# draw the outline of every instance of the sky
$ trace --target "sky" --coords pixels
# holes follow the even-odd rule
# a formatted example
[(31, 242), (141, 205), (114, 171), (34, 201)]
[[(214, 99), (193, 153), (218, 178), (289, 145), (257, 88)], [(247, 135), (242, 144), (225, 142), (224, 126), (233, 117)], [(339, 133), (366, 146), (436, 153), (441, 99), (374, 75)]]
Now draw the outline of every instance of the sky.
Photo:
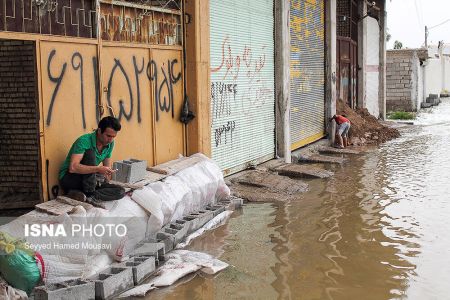
[[(450, 43), (450, 0), (386, 0), (387, 22), (388, 31), (392, 36), (387, 45), (387, 49), (392, 49), (395, 40), (402, 42), (404, 48), (420, 48), (424, 43), (425, 37), (424, 30), (424, 26), (428, 26), (429, 30), (428, 41), (428, 45), (437, 45), (439, 41), (444, 41), (444, 43)], [(449, 21), (434, 28), (430, 28), (447, 20)]]

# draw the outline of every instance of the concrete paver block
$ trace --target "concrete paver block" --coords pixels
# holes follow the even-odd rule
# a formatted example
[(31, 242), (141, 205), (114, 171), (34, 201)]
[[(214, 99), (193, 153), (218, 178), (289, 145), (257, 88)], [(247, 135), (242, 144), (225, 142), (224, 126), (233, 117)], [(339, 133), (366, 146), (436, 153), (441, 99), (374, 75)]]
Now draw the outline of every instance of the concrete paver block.
[(316, 154), (314, 154), (307, 156), (303, 156), (299, 158), (299, 163), (325, 163), (338, 164), (342, 164), (346, 159), (338, 157), (334, 157)]
[(141, 180), (145, 178), (147, 172), (146, 170), (147, 166), (147, 162), (144, 160), (139, 160), (130, 158), (130, 159), (121, 161), (117, 161), (113, 163), (113, 169), (118, 169), (114, 174), (113, 172), (112, 180), (124, 183), (134, 183)]
[(121, 293), (133, 287), (134, 287), (133, 272), (132, 268), (120, 267), (109, 267), (98, 274), (91, 278), (89, 278), (95, 282), (95, 299), (111, 299)]
[(356, 154), (361, 154), (361, 152), (356, 150), (345, 148), (343, 149), (331, 147), (322, 147), (318, 149), (318, 152), (322, 154), (353, 154), (358, 155)]
[(134, 285), (138, 285), (154, 272), (156, 268), (156, 261), (155, 256), (135, 256), (124, 262), (113, 265), (116, 267), (120, 267), (125, 268), (123, 267), (131, 268), (133, 273), (133, 277)]
[(63, 299), (67, 300), (90, 299), (95, 299), (95, 283), (90, 281), (85, 281), (80, 279), (76, 279), (53, 284), (43, 286), (39, 286), (34, 289), (34, 300), (44, 300)]
[(249, 186), (253, 186), (266, 189), (272, 192), (277, 192), (289, 194), (293, 194), (307, 191), (309, 185), (301, 181), (288, 178), (282, 176), (259, 171), (256, 170), (248, 172), (241, 176), (232, 180), (236, 183)]
[(334, 175), (334, 173), (330, 171), (306, 165), (290, 164), (286, 164), (282, 166), (273, 170), (279, 173), (279, 175), (300, 178), (318, 178), (322, 179), (324, 178), (328, 178)]

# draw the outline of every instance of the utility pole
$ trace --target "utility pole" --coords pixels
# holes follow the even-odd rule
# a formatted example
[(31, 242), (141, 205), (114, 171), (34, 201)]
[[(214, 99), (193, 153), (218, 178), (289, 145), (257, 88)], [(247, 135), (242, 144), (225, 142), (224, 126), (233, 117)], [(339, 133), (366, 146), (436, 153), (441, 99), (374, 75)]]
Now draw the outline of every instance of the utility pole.
[(428, 28), (429, 27), (425, 26), (425, 47), (427, 50), (427, 42), (428, 32)]

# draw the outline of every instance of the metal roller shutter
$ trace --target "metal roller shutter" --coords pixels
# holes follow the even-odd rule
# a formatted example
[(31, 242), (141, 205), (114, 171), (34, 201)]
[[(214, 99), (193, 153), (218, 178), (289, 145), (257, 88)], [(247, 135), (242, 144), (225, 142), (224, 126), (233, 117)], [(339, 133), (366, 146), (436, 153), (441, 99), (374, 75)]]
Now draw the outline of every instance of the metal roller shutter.
[(275, 126), (274, 67), (273, 6), (273, 0), (210, 0), (210, 35), (211, 79), (212, 157), (226, 173), (236, 172), (247, 167), (248, 163), (264, 161), (273, 158), (275, 154), (275, 139), (274, 132)]
[(319, 139), (323, 137), (325, 133), (324, 123), (325, 111), (325, 105), (324, 86), (325, 82), (324, 23), (324, 0), (291, 0), (290, 5), (291, 60), (290, 71), (291, 76), (290, 83), (291, 115), (291, 138), (292, 144), (291, 148), (295, 149)]

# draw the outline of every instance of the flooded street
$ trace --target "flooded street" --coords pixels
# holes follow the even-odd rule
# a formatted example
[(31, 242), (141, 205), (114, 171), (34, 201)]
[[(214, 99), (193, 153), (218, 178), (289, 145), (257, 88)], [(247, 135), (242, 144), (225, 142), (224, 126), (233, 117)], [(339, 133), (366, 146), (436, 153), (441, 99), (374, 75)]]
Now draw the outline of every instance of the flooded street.
[(305, 180), (310, 186), (310, 191), (285, 204), (247, 204), (242, 211), (236, 212), (226, 225), (195, 241), (188, 249), (210, 253), (230, 264), (229, 268), (214, 277), (191, 277), (171, 287), (152, 292), (148, 298), (183, 299), (395, 299), (401, 298), (416, 299), (450, 299), (450, 108), (450, 100), (445, 100), (431, 112), (422, 113), (414, 126), (406, 126), (401, 129), (402, 137), (377, 147), (369, 148), (365, 155), (347, 156), (349, 160), (341, 166), (328, 167), (336, 174), (329, 180)]

